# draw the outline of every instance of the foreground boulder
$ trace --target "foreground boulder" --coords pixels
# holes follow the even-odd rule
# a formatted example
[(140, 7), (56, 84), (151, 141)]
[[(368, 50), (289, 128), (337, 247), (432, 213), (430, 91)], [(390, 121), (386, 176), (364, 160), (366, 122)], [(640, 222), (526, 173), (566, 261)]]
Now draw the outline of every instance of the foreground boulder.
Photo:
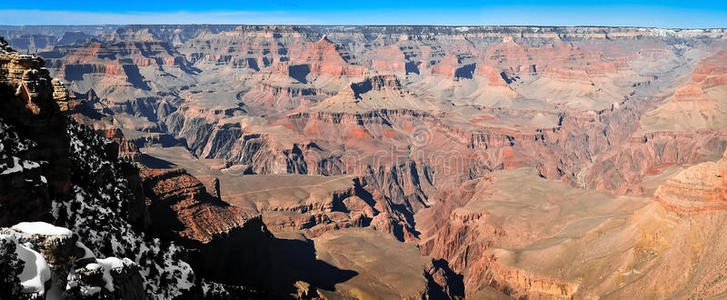
[(5, 282), (6, 298), (36, 298), (59, 297), (75, 299), (94, 299), (103, 298), (126, 299), (145, 299), (144, 288), (144, 281), (139, 271), (139, 266), (127, 258), (120, 259), (115, 257), (96, 258), (92, 251), (85, 246), (74, 233), (67, 229), (42, 222), (23, 222), (9, 228), (0, 228), (0, 236), (3, 252), (0, 268), (7, 271), (4, 275), (8, 277)]

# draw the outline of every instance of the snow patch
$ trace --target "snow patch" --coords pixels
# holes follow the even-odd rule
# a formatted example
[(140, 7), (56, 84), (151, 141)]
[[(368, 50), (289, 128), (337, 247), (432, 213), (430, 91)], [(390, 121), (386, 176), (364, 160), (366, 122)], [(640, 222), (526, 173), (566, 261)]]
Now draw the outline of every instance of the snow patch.
[(0, 175), (5, 175), (14, 173), (21, 172), (25, 169), (27, 170), (32, 169), (39, 167), (40, 167), (40, 164), (30, 161), (22, 160), (18, 157), (12, 156), (14, 165), (8, 169), (4, 170)]
[(3, 171), (0, 175), (5, 175), (23, 171), (22, 170), (22, 167), (19, 161), (20, 159), (17, 157), (12, 156), (14, 163), (13, 167), (11, 167)]
[(72, 236), (73, 234), (69, 229), (52, 225), (44, 222), (22, 222), (12, 226), (12, 229), (28, 234), (49, 235), (67, 236), (68, 237)]
[(45, 283), (51, 279), (51, 271), (46, 261), (41, 254), (24, 245), (16, 244), (16, 253), (19, 259), (23, 260), (25, 262), (23, 270), (19, 277), (24, 293), (31, 293), (39, 295), (43, 295), (45, 292)]
[[(114, 257), (110, 257), (102, 259), (97, 259), (97, 263), (103, 266), (104, 272), (103, 278), (106, 284), (105, 288), (113, 293), (114, 289), (113, 278), (111, 274), (111, 270), (115, 270), (120, 271), (126, 267), (131, 265), (134, 263), (127, 258), (121, 259)], [(90, 264), (85, 267), (90, 268), (89, 267)]]

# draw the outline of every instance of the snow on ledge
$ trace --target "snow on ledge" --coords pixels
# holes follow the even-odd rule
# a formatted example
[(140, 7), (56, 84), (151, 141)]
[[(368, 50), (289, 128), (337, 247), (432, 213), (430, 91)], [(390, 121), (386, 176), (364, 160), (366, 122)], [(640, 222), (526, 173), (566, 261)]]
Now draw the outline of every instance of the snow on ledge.
[(23, 289), (23, 293), (38, 296), (44, 295), (46, 282), (51, 281), (51, 270), (45, 258), (39, 253), (27, 246), (19, 243), (15, 236), (7, 234), (0, 235), (0, 239), (8, 240), (14, 243), (16, 248), (15, 252), (20, 260), (24, 262), (23, 270), (18, 276)]
[(45, 292), (45, 283), (51, 279), (51, 274), (50, 269), (46, 261), (41, 254), (20, 244), (17, 244), (16, 252), (19, 258), (25, 262), (23, 270), (19, 277), (24, 292), (26, 293), (30, 292), (39, 295), (43, 295)]
[[(109, 257), (102, 259), (97, 259), (97, 263), (103, 266), (104, 272), (103, 278), (106, 284), (105, 287), (108, 290), (112, 292), (114, 291), (114, 287), (113, 278), (111, 274), (111, 270), (115, 270), (119, 271), (125, 267), (133, 264), (133, 262), (127, 258), (120, 259), (115, 257)], [(88, 264), (86, 268), (89, 268)]]
[(21, 172), (24, 170), (27, 170), (36, 168), (40, 166), (38, 163), (30, 161), (26, 161), (14, 156), (13, 157), (13, 167), (11, 167), (1, 172), (0, 175), (6, 175), (14, 173)]
[(12, 229), (28, 234), (48, 235), (52, 235), (67, 236), (69, 237), (73, 235), (72, 231), (63, 227), (54, 226), (54, 225), (43, 222), (22, 222), (12, 226)]

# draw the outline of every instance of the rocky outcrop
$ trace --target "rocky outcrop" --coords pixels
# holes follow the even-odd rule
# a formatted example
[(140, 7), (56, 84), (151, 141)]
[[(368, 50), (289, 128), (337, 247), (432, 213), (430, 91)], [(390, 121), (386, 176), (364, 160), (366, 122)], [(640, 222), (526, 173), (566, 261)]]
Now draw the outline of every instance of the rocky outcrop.
[(727, 145), (727, 135), (724, 131), (707, 129), (690, 132), (657, 132), (638, 137), (633, 137), (618, 149), (599, 158), (586, 172), (582, 180), (586, 186), (616, 191), (618, 193), (628, 193), (639, 194), (644, 192), (640, 184), (642, 178), (648, 175), (657, 175), (667, 166), (688, 164), (702, 161), (715, 153), (720, 153)]
[(291, 59), (291, 63), (307, 63), (311, 74), (318, 75), (347, 76), (363, 75), (365, 68), (361, 66), (349, 65), (350, 55), (344, 48), (334, 43), (324, 36), (320, 40), (309, 44), (306, 48)]
[(679, 214), (686, 214), (727, 210), (727, 151), (721, 160), (714, 162), (705, 162), (690, 167), (671, 178), (657, 189), (654, 196), (655, 201), (666, 208)]
[(506, 295), (516, 299), (543, 298), (567, 299), (573, 297), (578, 288), (578, 285), (548, 277), (535, 275), (523, 270), (519, 270), (499, 264), (493, 257), (486, 257), (484, 262), (477, 262), (487, 266), (480, 273), (472, 274), (472, 277), (480, 277), (490, 287), (501, 292)]
[(139, 157), (141, 153), (135, 143), (125, 138), (121, 130), (117, 128), (112, 128), (101, 131), (101, 135), (108, 139), (113, 140), (118, 146), (118, 157), (125, 160), (134, 161)]
[(204, 244), (208, 243), (218, 236), (223, 236), (235, 228), (244, 226), (247, 221), (256, 216), (247, 214), (238, 208), (231, 206), (207, 192), (206, 187), (196, 178), (190, 175), (183, 169), (160, 170), (156, 169), (143, 169), (140, 173), (148, 200), (148, 204), (151, 216), (154, 221), (153, 229), (163, 234), (171, 234), (171, 239)]
[[(142, 169), (140, 173), (142, 178), (150, 214), (153, 221), (150, 229), (161, 236), (179, 243), (193, 250), (188, 257), (195, 273), (206, 279), (202, 284), (203, 297), (223, 296), (258, 297), (267, 297), (268, 293), (281, 297), (285, 295), (271, 289), (276, 283), (269, 280), (268, 276), (275, 273), (266, 268), (275, 260), (274, 255), (270, 253), (275, 246), (275, 238), (271, 235), (259, 214), (245, 211), (220, 200), (217, 190), (210, 193), (202, 182), (182, 169)], [(213, 185), (220, 183), (213, 180)], [(264, 290), (259, 291), (250, 287)]]
[(69, 110), (69, 104), (70, 96), (68, 91), (63, 82), (57, 79), (54, 79), (50, 82), (53, 86), (53, 93), (52, 95), (58, 106), (60, 111), (64, 112)]
[[(489, 212), (481, 210), (472, 211), (462, 208), (469, 199), (492, 196), (491, 186), (494, 179), (489, 177), (469, 181), (447, 195), (447, 199), (456, 199), (462, 203), (450, 203), (436, 206), (422, 218), (430, 219), (431, 224), (423, 228), (431, 228), (431, 231), (424, 232), (424, 236), (420, 243), (420, 249), (424, 254), (447, 261), (452, 270), (460, 274), (467, 274), (464, 284), (467, 291), (476, 291), (482, 286), (488, 286), (494, 281), (496, 285), (497, 279), (493, 279), (494, 274), (486, 275), (490, 269), (486, 251), (500, 239), (505, 238), (503, 229), (490, 223), (488, 219)], [(445, 195), (438, 194), (433, 197), (440, 197)]]
[[(417, 215), (417, 223), (424, 224), (421, 228), (420, 250), (429, 256), (446, 260), (454, 271), (464, 276), (463, 282), (467, 296), (476, 298), (503, 295), (517, 299), (524, 298), (548, 299), (553, 298), (577, 298), (582, 296), (581, 273), (561, 272), (563, 260), (572, 262), (571, 244), (582, 251), (581, 239), (589, 241), (597, 236), (600, 229), (591, 229), (579, 227), (580, 221), (572, 221), (568, 216), (572, 211), (577, 215), (583, 212), (581, 208), (570, 208), (584, 199), (598, 203), (612, 198), (562, 183), (543, 179), (535, 169), (522, 168), (515, 170), (496, 171), (491, 175), (468, 181), (456, 189), (437, 193), (430, 197), (434, 199), (451, 199)], [(576, 224), (576, 230), (569, 230), (568, 224)], [(482, 296), (484, 291), (492, 292), (492, 296)], [(590, 233), (581, 237), (580, 229)], [(562, 231), (569, 231), (561, 236)]]
[[(4, 100), (0, 105), (0, 117), (2, 121), (0, 136), (2, 137), (2, 173), (0, 183), (4, 192), (0, 199), (4, 206), (13, 207), (22, 211), (3, 210), (0, 214), (0, 224), (7, 226), (27, 218), (34, 221), (46, 216), (50, 208), (50, 199), (63, 198), (70, 194), (70, 180), (68, 152), (68, 139), (64, 131), (66, 124), (65, 117), (60, 114), (58, 105), (54, 98), (54, 88), (48, 70), (44, 68), (43, 60), (37, 57), (19, 54), (7, 46), (4, 41), (0, 39), (0, 92)], [(23, 204), (11, 202), (21, 199)], [(59, 99), (63, 96), (57, 95)]]

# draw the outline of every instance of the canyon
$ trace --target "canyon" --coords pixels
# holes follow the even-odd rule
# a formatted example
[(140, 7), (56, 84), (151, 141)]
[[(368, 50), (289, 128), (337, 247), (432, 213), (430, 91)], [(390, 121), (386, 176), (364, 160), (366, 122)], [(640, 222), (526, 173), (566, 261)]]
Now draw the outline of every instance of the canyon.
[[(159, 298), (229, 297), (234, 298), (361, 299), (718, 299), (727, 295), (724, 225), (727, 208), (727, 30), (616, 27), (191, 25), (0, 26), (5, 42), (0, 60), (0, 82), (5, 83), (2, 115), (0, 226), (10, 241), (28, 239), (11, 226), (23, 221), (44, 221), (73, 230), (72, 238), (89, 246), (97, 257), (130, 258), (120, 274)], [(120, 222), (108, 236), (84, 214), (97, 210)], [(148, 283), (174, 277), (178, 290)], [(158, 261), (148, 257), (164, 251), (176, 253)], [(132, 240), (135, 231), (146, 237)]]

